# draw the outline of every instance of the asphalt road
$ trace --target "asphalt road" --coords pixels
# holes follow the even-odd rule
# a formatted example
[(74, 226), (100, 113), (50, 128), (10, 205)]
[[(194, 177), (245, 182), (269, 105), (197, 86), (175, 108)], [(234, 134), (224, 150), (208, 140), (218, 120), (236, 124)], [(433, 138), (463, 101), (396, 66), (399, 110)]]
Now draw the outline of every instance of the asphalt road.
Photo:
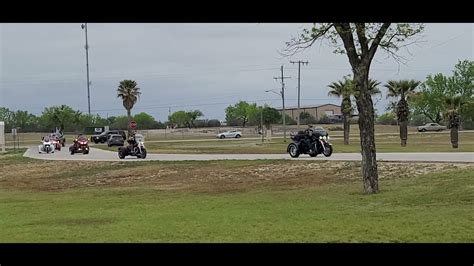
[[(122, 160), (118, 158), (117, 152), (91, 148), (90, 153), (86, 155), (80, 154), (71, 155), (66, 147), (52, 154), (39, 154), (36, 147), (30, 147), (23, 156), (38, 159), (52, 160), (99, 161), (185, 161), (189, 160), (194, 161), (221, 160), (248, 160), (271, 159), (306, 160), (324, 160), (347, 161), (361, 161), (361, 154), (357, 153), (335, 153), (330, 157), (324, 157), (322, 154), (312, 158), (307, 155), (302, 155), (298, 158), (292, 158), (287, 154), (148, 154), (146, 159), (139, 159), (129, 156)], [(377, 153), (377, 161), (383, 161), (443, 162), (461, 162), (474, 163), (474, 152), (438, 152), (434, 153)]]

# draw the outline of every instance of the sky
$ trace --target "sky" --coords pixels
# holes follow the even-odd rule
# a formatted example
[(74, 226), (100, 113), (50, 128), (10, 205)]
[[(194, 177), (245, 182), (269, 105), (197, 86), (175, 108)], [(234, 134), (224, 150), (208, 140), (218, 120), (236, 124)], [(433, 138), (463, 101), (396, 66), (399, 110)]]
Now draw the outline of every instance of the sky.
[[(273, 78), (280, 75), (280, 66), (284, 65), (284, 75), (291, 77), (285, 80), (285, 106), (297, 106), (298, 67), (289, 61), (309, 61), (308, 65), (301, 66), (301, 105), (340, 104), (340, 99), (329, 97), (327, 85), (351, 73), (347, 56), (332, 53), (333, 48), (319, 43), (291, 57), (283, 57), (279, 52), (285, 47), (285, 43), (312, 25), (297, 23), (272, 24), (256, 23), (194, 23), (150, 24), (88, 23), (89, 62), (91, 106), (91, 113), (103, 116), (126, 115), (120, 99), (116, 97), (116, 90), (120, 81), (126, 79), (136, 80), (143, 94), (131, 113), (147, 112), (160, 121), (166, 121), (170, 111), (199, 109), (204, 113), (204, 118), (224, 120), (226, 107), (240, 100), (280, 108), (282, 103), (280, 96), (265, 90), (279, 91), (282, 85)], [(0, 105), (14, 110), (27, 110), (35, 114), (41, 114), (45, 107), (64, 104), (86, 113), (88, 108), (87, 96), (85, 35), (80, 23), (38, 23), (8, 24), (2, 23), (0, 27)], [(460, 60), (474, 60), (474, 24), (449, 23), (427, 23), (421, 41), (399, 51), (407, 60), (405, 64), (399, 64), (380, 49), (371, 67), (370, 77), (384, 83), (391, 79), (415, 79), (424, 81), (429, 74), (441, 73), (451, 75), (455, 64)], [(377, 112), (383, 113), (389, 101), (385, 96), (386, 90), (381, 86), (382, 95), (374, 98)]]

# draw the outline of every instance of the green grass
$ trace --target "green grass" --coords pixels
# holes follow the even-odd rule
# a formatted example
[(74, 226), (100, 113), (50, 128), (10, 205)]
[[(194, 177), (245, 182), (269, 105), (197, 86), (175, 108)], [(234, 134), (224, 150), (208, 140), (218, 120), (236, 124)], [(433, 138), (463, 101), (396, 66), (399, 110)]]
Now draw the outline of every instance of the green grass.
[[(374, 195), (362, 195), (360, 180), (345, 180), (300, 188), (288, 187), (258, 187), (243, 191), (210, 193), (202, 192), (163, 190), (155, 187), (137, 184), (132, 186), (110, 187), (73, 188), (55, 192), (7, 188), (0, 183), (0, 242), (474, 242), (474, 175), (472, 168), (414, 177), (401, 177), (380, 180), (381, 193)], [(263, 166), (270, 161), (228, 161), (220, 163), (207, 162), (203, 163), (143, 163), (131, 164), (130, 175), (135, 167), (156, 166), (160, 169), (172, 165), (182, 168), (180, 175), (192, 176), (187, 167), (194, 166), (232, 168), (240, 168), (246, 166)], [(74, 175), (74, 179), (84, 178), (90, 172)], [(58, 175), (53, 178), (72, 178), (68, 175)], [(111, 166), (107, 162), (103, 170), (110, 170)]]

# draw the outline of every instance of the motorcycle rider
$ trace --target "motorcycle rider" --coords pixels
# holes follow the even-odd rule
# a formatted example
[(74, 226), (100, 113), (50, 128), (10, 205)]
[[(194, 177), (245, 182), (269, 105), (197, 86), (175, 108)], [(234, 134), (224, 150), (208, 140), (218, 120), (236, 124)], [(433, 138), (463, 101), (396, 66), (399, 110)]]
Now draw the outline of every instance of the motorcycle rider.
[(129, 143), (129, 147), (128, 147), (131, 152), (133, 152), (138, 145), (138, 143), (135, 136), (135, 132), (131, 132), (127, 141)]
[(308, 128), (304, 130), (304, 136), (305, 134), (304, 141), (304, 142), (307, 148), (310, 150), (312, 149), (313, 135), (314, 134), (313, 127), (312, 125), (308, 125)]
[(127, 141), (130, 145), (135, 146), (137, 143), (135, 136), (135, 133), (133, 132), (132, 131)]

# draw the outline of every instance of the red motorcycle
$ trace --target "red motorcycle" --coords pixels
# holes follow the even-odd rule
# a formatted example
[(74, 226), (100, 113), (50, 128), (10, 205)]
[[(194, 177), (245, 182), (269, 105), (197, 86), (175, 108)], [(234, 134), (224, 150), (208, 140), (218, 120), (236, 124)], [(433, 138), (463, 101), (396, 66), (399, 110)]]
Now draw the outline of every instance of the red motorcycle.
[(50, 134), (50, 136), (49, 137), (54, 146), (56, 150), (60, 151), (61, 149), (61, 143), (59, 138), (54, 134)]
[(80, 152), (84, 154), (88, 154), (89, 152), (89, 147), (88, 143), (89, 141), (85, 136), (81, 135), (79, 135), (78, 138), (75, 139), (73, 143), (69, 148), (71, 155), (73, 155)]

